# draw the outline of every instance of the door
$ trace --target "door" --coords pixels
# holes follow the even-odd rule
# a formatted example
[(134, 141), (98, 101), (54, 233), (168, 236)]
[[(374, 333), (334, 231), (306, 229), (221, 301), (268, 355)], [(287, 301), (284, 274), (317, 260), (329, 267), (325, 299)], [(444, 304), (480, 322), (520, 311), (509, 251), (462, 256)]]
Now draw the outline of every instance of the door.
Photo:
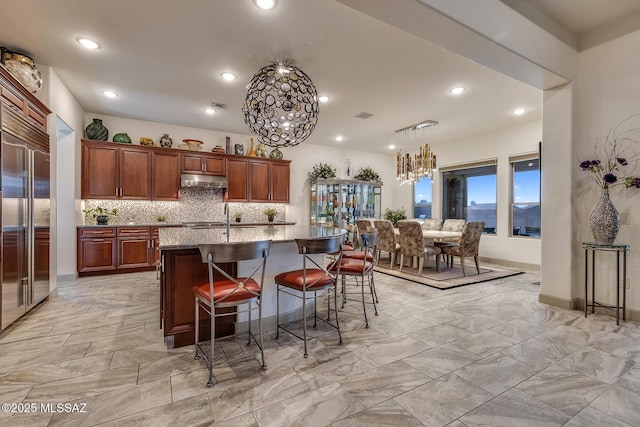
[(253, 202), (266, 202), (270, 201), (269, 188), (269, 163), (260, 161), (249, 161), (250, 175), (250, 200)]
[(152, 200), (163, 200), (174, 201), (180, 199), (179, 191), (180, 187), (180, 157), (179, 153), (166, 153), (152, 152)]
[(290, 185), (290, 164), (281, 164), (273, 163), (271, 165), (270, 194), (272, 202), (278, 202), (289, 203), (290, 199), (289, 191)]
[(134, 238), (118, 238), (118, 269), (146, 267), (153, 264), (150, 261), (150, 252), (151, 241), (147, 235), (146, 237)]
[(181, 153), (181, 172), (189, 174), (203, 174), (203, 164), (202, 155), (197, 154)]
[(2, 313), (0, 326), (4, 329), (26, 311), (28, 276), (27, 244), (28, 240), (27, 230), (28, 220), (28, 181), (27, 170), (28, 151), (25, 146), (7, 142), (16, 139), (3, 133), (2, 138), (1, 156), (2, 160), (2, 237)]
[(33, 262), (31, 294), (29, 300), (29, 306), (36, 304), (49, 295), (50, 247), (50, 155), (35, 149), (32, 153), (32, 176), (33, 208), (33, 237), (31, 242)]
[(248, 201), (248, 182), (247, 178), (248, 174), (248, 164), (247, 160), (234, 159), (228, 158), (227, 161), (227, 178), (229, 183), (228, 194), (228, 201)]
[(82, 193), (81, 195), (83, 199), (117, 199), (119, 196), (118, 154), (119, 152), (117, 147), (100, 147), (87, 145), (83, 145), (82, 168)]
[(147, 200), (151, 199), (151, 161), (150, 152), (146, 149), (138, 149), (120, 148), (119, 191), (120, 198), (124, 199), (143, 200)]

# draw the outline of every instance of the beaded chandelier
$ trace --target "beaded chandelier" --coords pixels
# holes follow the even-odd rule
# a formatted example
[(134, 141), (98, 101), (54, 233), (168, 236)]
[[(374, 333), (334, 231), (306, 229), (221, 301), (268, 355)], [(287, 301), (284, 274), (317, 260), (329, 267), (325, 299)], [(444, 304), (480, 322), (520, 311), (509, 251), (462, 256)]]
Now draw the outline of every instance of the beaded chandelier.
[[(396, 176), (400, 184), (409, 183), (416, 183), (426, 178), (433, 179), (433, 175), (436, 168), (436, 156), (433, 152), (428, 142), (432, 137), (432, 128), (439, 123), (430, 119), (425, 121), (396, 131), (395, 133), (399, 135), (401, 150), (397, 152), (396, 161)], [(407, 150), (403, 153), (402, 149)]]
[(271, 147), (294, 146), (302, 142), (309, 137), (316, 125), (319, 111), (316, 88), (310, 78), (303, 72), (294, 66), (279, 64), (272, 64), (263, 68), (254, 75), (247, 87), (247, 94), (242, 109), (245, 121), (251, 130), (256, 134), (259, 141)]

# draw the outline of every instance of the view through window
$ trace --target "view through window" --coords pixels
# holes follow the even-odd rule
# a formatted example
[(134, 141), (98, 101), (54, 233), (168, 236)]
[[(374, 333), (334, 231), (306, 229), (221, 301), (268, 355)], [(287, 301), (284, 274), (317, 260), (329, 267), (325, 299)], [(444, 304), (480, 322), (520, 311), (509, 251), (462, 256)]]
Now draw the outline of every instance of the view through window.
[(443, 172), (443, 219), (451, 218), (464, 219), (469, 222), (474, 221), (480, 221), (485, 222), (484, 233), (496, 234), (496, 197), (497, 193), (496, 164), (483, 166), (457, 169)]
[(424, 179), (414, 184), (414, 207), (413, 218), (432, 218), (432, 182), (428, 179)]
[(541, 219), (540, 196), (540, 170), (539, 159), (530, 159), (526, 160), (512, 162), (513, 183), (512, 190), (512, 236), (541, 237)]

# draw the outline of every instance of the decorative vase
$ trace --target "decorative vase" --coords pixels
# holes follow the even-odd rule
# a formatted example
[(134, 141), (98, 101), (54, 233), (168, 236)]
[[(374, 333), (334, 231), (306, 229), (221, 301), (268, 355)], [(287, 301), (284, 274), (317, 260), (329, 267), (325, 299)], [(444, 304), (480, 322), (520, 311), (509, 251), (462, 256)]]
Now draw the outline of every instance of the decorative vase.
[(140, 145), (145, 146), (153, 146), (154, 144), (154, 142), (152, 138), (146, 137), (140, 137)]
[(620, 224), (620, 217), (618, 212), (610, 200), (608, 188), (604, 188), (600, 199), (592, 211), (590, 217), (590, 222), (592, 233), (597, 244), (612, 245), (618, 233)]
[(267, 217), (269, 222), (273, 222), (275, 218), (275, 216), (273, 215), (268, 215)]
[(40, 72), (35, 66), (33, 59), (28, 56), (18, 53), (2, 47), (0, 48), (1, 54), (1, 61), (13, 76), (18, 80), (32, 93), (36, 93), (42, 88), (43, 80)]
[(253, 138), (250, 138), (250, 147), (247, 156), (252, 157), (256, 157), (256, 152), (255, 150)]
[(227, 136), (225, 138), (225, 142), (226, 146), (225, 148), (226, 150), (226, 154), (232, 154), (231, 151), (231, 138)]
[(96, 223), (99, 225), (107, 225), (108, 223), (108, 216), (106, 215), (97, 215), (96, 218)]
[(256, 150), (256, 154), (258, 157), (262, 157), (266, 158), (267, 157), (267, 153), (265, 144), (263, 143), (259, 143), (257, 148)]
[(235, 220), (236, 222), (240, 223), (241, 221), (241, 217), (236, 217)]
[(124, 143), (131, 143), (131, 140), (127, 133), (118, 133), (113, 136), (113, 142)]
[(244, 154), (244, 145), (242, 144), (235, 144), (234, 148), (235, 152), (235, 155), (238, 155), (243, 156)]
[(347, 158), (344, 164), (344, 175), (345, 179), (352, 179), (353, 175), (353, 164), (351, 161), (351, 159)]
[(93, 122), (88, 125), (85, 130), (85, 134), (87, 139), (102, 141), (108, 141), (108, 130), (102, 123), (102, 119), (93, 118)]
[(166, 133), (160, 138), (159, 142), (161, 147), (169, 148), (171, 147), (173, 142), (171, 137), (167, 134)]
[(282, 160), (283, 158), (283, 153), (276, 147), (275, 149), (271, 151), (269, 157), (272, 159)]

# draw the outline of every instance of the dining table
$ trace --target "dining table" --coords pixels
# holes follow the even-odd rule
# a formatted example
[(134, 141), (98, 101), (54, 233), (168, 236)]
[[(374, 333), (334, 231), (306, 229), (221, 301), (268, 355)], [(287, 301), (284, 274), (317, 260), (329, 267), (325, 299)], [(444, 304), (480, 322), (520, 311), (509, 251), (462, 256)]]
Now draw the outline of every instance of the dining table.
[[(432, 230), (422, 230), (423, 237), (429, 239), (436, 241), (441, 241), (444, 239), (451, 240), (458, 239), (462, 236), (462, 232), (456, 231)], [(399, 228), (394, 228), (395, 235), (399, 235)]]

